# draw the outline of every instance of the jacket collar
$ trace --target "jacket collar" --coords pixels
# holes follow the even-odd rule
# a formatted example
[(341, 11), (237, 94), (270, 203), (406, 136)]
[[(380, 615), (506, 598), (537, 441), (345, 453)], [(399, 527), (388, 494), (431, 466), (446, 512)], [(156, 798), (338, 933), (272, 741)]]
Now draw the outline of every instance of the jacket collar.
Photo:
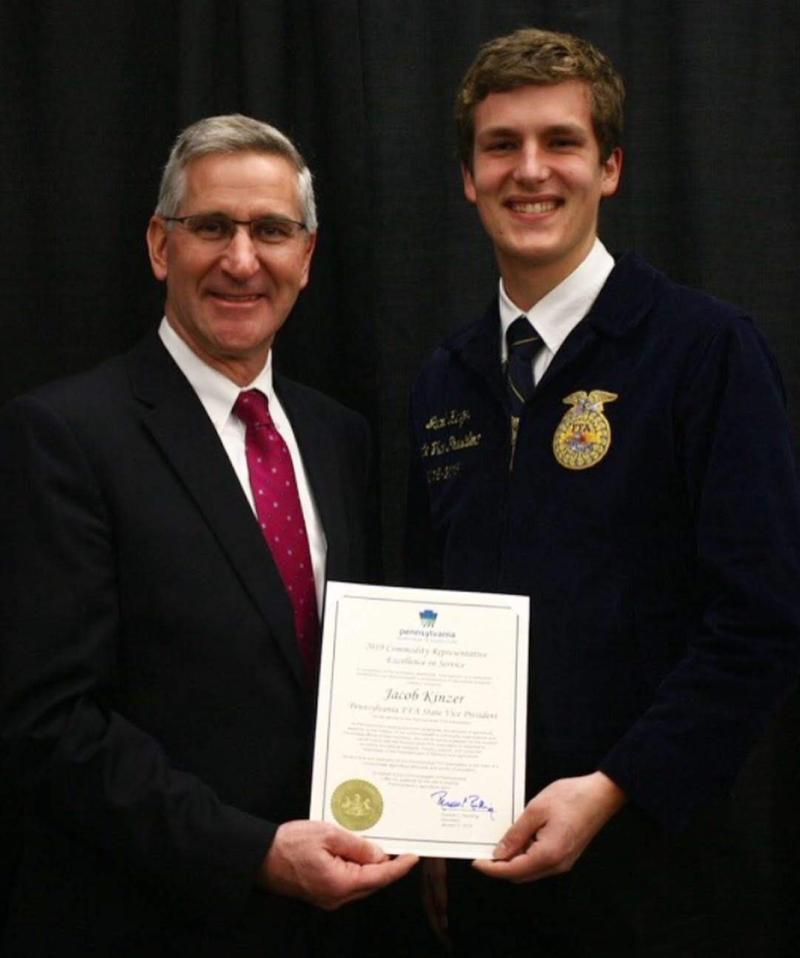
[[(554, 357), (540, 384), (544, 384), (580, 353), (594, 344), (598, 337), (622, 338), (635, 329), (651, 309), (655, 298), (657, 285), (663, 281), (663, 276), (633, 253), (624, 253), (617, 260), (613, 269), (596, 300), (585, 317), (572, 331)], [(505, 389), (500, 358), (500, 320), (496, 296), (479, 320), (445, 340), (443, 348), (459, 356), (463, 362), (485, 380), (493, 393), (501, 403), (505, 403)]]
[(620, 339), (635, 329), (652, 308), (657, 292), (657, 287), (663, 284), (665, 277), (635, 254), (626, 251), (617, 260), (615, 266), (583, 322), (593, 327), (599, 334)]

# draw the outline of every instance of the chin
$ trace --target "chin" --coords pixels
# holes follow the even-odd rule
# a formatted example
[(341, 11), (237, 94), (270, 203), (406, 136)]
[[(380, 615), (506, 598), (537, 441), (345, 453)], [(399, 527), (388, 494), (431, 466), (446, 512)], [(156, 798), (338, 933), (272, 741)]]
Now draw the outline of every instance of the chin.
[(506, 255), (511, 259), (523, 265), (532, 267), (548, 265), (564, 257), (558, 250), (539, 246), (519, 246), (506, 251)]
[(220, 339), (217, 344), (219, 353), (232, 359), (248, 359), (267, 351), (272, 341), (272, 337), (266, 337), (241, 339), (232, 337)]

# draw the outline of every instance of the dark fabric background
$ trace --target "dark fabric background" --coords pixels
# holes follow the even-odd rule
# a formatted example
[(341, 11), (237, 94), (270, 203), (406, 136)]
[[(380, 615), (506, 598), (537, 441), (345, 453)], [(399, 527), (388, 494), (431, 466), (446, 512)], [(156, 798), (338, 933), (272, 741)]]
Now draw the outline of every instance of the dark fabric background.
[[(481, 42), (519, 26), (536, 25), (584, 34), (609, 53), (625, 77), (629, 90), (623, 186), (604, 212), (602, 235), (612, 251), (632, 247), (675, 278), (739, 303), (756, 315), (782, 363), (797, 433), (800, 420), (800, 348), (794, 322), (800, 290), (798, 269), (799, 52), (800, 6), (796, 0), (583, 0), (465, 0), (79, 0), (0, 0), (0, 179), (2, 326), (0, 401), (42, 381), (82, 368), (129, 345), (161, 316), (161, 291), (149, 273), (143, 235), (168, 149), (179, 128), (204, 115), (238, 110), (273, 122), (297, 141), (316, 174), (321, 230), (312, 283), (280, 338), (277, 361), (284, 371), (334, 395), (368, 415), (381, 453), (385, 566), (395, 579), (403, 517), (406, 395), (416, 368), (435, 343), (482, 308), (494, 289), (495, 270), (487, 241), (461, 193), (451, 122), (453, 90)], [(753, 904), (754, 926), (769, 944), (756, 954), (781, 954), (797, 931), (790, 879), (798, 863), (798, 705), (792, 703), (741, 779), (743, 859), (731, 865), (762, 870), (767, 897)], [(14, 841), (7, 838), (1, 853), (13, 859)]]

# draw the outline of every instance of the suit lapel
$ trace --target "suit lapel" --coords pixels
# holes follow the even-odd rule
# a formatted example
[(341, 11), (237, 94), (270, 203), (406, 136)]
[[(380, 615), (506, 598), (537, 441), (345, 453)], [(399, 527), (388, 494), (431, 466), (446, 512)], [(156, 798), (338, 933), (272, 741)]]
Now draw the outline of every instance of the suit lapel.
[(296, 641), (292, 607), (282, 581), (218, 436), (196, 395), (159, 340), (153, 332), (130, 355), (130, 373), (133, 392), (143, 407), (142, 421), (211, 529), (244, 587), (267, 622), (301, 685), (306, 685), (303, 666)]

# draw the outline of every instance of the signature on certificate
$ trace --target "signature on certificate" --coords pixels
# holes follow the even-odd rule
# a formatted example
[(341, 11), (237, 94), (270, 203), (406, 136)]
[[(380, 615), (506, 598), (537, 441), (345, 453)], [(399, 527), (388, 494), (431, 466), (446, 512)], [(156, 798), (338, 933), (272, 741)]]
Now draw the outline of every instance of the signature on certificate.
[(431, 796), (440, 807), (450, 809), (466, 809), (472, 811), (480, 811), (487, 812), (493, 821), (494, 817), (495, 808), (480, 796), (474, 793), (461, 796), (451, 796), (446, 789), (440, 789), (431, 793)]

